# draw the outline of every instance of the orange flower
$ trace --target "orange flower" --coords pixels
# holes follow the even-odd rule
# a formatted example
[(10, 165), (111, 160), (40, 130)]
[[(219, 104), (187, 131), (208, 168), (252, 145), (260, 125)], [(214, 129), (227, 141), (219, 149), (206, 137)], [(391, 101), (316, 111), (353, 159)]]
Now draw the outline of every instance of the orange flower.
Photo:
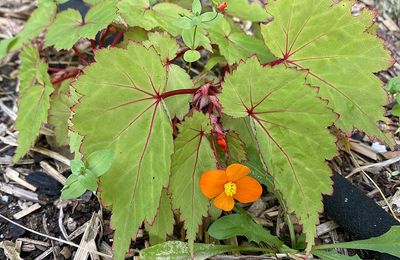
[(214, 198), (213, 202), (216, 207), (225, 211), (229, 211), (233, 209), (234, 205), (234, 199), (243, 203), (254, 202), (262, 195), (262, 188), (258, 181), (251, 177), (247, 176), (250, 172), (249, 168), (240, 164), (232, 164), (227, 167), (226, 170), (210, 170), (203, 173), (200, 179), (200, 187), (203, 194), (210, 199)]

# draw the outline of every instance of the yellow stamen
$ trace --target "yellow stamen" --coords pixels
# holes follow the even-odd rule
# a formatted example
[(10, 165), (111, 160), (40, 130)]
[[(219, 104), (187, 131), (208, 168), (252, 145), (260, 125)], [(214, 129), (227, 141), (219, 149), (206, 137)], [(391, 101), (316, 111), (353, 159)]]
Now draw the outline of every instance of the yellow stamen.
[(237, 188), (236, 184), (232, 182), (227, 182), (229, 183), (224, 184), (224, 191), (226, 195), (231, 197), (236, 194)]

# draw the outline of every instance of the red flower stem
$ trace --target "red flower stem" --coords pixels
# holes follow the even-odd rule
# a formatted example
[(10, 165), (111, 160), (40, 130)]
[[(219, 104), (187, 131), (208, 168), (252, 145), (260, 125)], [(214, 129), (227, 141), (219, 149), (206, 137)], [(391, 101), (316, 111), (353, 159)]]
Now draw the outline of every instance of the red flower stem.
[(102, 35), (99, 41), (99, 48), (100, 48), (104, 47), (104, 43), (107, 36), (109, 32), (110, 28), (110, 26), (108, 26), (105, 31)]
[(198, 90), (200, 87), (199, 88), (187, 89), (182, 89), (169, 91), (165, 92), (160, 95), (160, 98), (165, 99), (171, 96), (179, 95), (190, 94), (195, 94)]
[(69, 75), (67, 75), (52, 81), (53, 86), (54, 85), (60, 83), (65, 80), (67, 80), (67, 79), (76, 77), (79, 73), (80, 72), (79, 70)]
[(85, 65), (89, 65), (89, 63), (83, 56), (80, 52), (75, 45), (72, 47), (72, 48), (75, 53), (78, 57)]
[(214, 138), (214, 134), (212, 130), (211, 129), (210, 136), (210, 137), (212, 145), (214, 155), (216, 159), (217, 167), (218, 169), (222, 169), (222, 165), (217, 151)]
[(115, 47), (116, 43), (117, 45), (119, 41), (123, 35), (123, 32), (119, 32), (115, 38), (114, 39), (111, 45), (113, 47)]
[(60, 68), (56, 68), (48, 67), (48, 71), (53, 72), (59, 72), (66, 71), (66, 69)]

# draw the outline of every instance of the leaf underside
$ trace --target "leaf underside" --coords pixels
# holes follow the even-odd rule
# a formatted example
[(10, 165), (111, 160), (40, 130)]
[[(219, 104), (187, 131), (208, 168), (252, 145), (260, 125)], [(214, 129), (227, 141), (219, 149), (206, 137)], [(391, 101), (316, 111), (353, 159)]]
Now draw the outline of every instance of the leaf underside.
[(180, 214), (187, 232), (187, 236), (189, 247), (192, 254), (193, 246), (199, 226), (202, 221), (202, 217), (207, 215), (209, 204), (209, 200), (201, 193), (199, 183), (201, 174), (206, 171), (216, 167), (215, 159), (209, 142), (205, 134), (209, 133), (211, 129), (209, 117), (199, 112), (194, 112), (192, 117), (187, 117), (179, 128), (180, 133), (175, 140), (175, 151), (172, 157), (172, 165), (169, 191), (172, 195), (172, 204), (175, 209), (179, 209)]
[(341, 116), (335, 124), (344, 131), (349, 132), (356, 128), (365, 131), (368, 135), (375, 136), (389, 143), (393, 142), (376, 127), (377, 121), (384, 120), (384, 112), (383, 105), (388, 101), (381, 86), (382, 82), (372, 73), (385, 69), (391, 65), (391, 58), (389, 52), (383, 48), (383, 43), (378, 37), (367, 32), (373, 18), (372, 12), (365, 10), (358, 16), (352, 16), (351, 11), (352, 1), (342, 1), (338, 4), (332, 4), (332, 0), (289, 0), (285, 1), (271, 1), (267, 7), (268, 12), (275, 18), (270, 24), (262, 26), (262, 33), (266, 43), (272, 53), (278, 57), (286, 59), (286, 64), (308, 72), (308, 82), (319, 87), (319, 95), (329, 101), (329, 106)]
[(155, 48), (151, 47), (147, 48), (137, 43), (130, 43), (126, 50), (115, 48), (96, 52), (96, 62), (87, 68), (85, 72), (74, 85), (75, 89), (83, 96), (75, 108), (75, 114), (72, 120), (73, 130), (84, 137), (81, 149), (84, 156), (101, 149), (111, 149), (114, 154), (114, 160), (110, 169), (106, 175), (100, 179), (101, 196), (104, 204), (113, 209), (112, 224), (115, 229), (115, 239), (114, 243), (115, 259), (122, 259), (132, 237), (135, 238), (138, 229), (144, 220), (152, 224), (159, 205), (162, 188), (168, 181), (171, 164), (171, 155), (173, 151), (172, 129), (166, 103), (159, 96), (171, 87), (169, 83), (171, 70), (179, 71), (183, 69), (176, 67), (165, 66)]
[(251, 125), (256, 136), (256, 140), (262, 162), (273, 179), (275, 189), (281, 193), (290, 212), (295, 212), (303, 226), (306, 235), (309, 251), (313, 245), (315, 234), (315, 226), (318, 222), (318, 212), (322, 211), (321, 194), (328, 194), (331, 190), (330, 170), (325, 161), (333, 157), (336, 151), (334, 140), (326, 128), (334, 121), (335, 116), (316, 95), (315, 90), (305, 85), (304, 80), (305, 73), (290, 69), (282, 65), (274, 67), (261, 67), (256, 58), (252, 58), (240, 64), (236, 71), (226, 77), (222, 86), (224, 91), (220, 96), (220, 100), (226, 114), (235, 117), (249, 117)]

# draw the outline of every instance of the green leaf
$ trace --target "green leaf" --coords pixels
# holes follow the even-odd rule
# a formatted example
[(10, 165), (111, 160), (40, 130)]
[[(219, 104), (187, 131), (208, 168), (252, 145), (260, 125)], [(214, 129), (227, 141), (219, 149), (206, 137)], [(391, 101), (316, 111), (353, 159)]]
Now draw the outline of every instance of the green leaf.
[(149, 233), (150, 240), (150, 244), (153, 245), (159, 244), (166, 241), (167, 235), (172, 235), (174, 226), (174, 215), (172, 209), (171, 200), (168, 196), (166, 190), (162, 191), (160, 205), (156, 217), (151, 225), (146, 221), (146, 229)]
[(31, 40), (35, 38), (46, 28), (50, 25), (53, 20), (56, 13), (57, 8), (56, 3), (52, 0), (40, 0), (38, 3), (37, 9), (33, 11), (25, 25), (23, 30), (17, 35), (12, 38), (0, 41), (0, 59), (8, 52), (16, 50), (22, 47), (26, 43)]
[(112, 164), (113, 158), (113, 151), (109, 149), (105, 149), (103, 150), (99, 150), (92, 153), (87, 157), (87, 169), (91, 171), (93, 175), (99, 177), (105, 174), (110, 168)]
[[(206, 35), (206, 31), (204, 29), (197, 27), (196, 29), (193, 27), (188, 29), (184, 29), (182, 32), (182, 38), (186, 46), (187, 46), (192, 49), (196, 49), (198, 46), (202, 46), (206, 49), (210, 51), (212, 51), (210, 40)], [(193, 36), (196, 31), (196, 35), (193, 39)]]
[(247, 160), (245, 145), (243, 141), (242, 141), (237, 133), (233, 131), (229, 131), (226, 136), (226, 140), (228, 145), (228, 151), (229, 157), (228, 164), (237, 163), (241, 163)]
[(174, 209), (180, 209), (181, 218), (184, 222), (184, 226), (187, 231), (187, 238), (189, 242), (189, 247), (192, 254), (193, 251), (193, 244), (200, 225), (202, 221), (202, 217), (207, 215), (209, 205), (209, 201), (202, 193), (200, 189), (199, 182), (201, 174), (208, 170), (216, 168), (215, 158), (209, 142), (205, 135), (211, 131), (210, 120), (208, 117), (200, 112), (194, 112), (192, 116), (185, 119), (185, 120), (179, 128), (179, 134), (175, 141), (175, 151), (172, 157), (172, 164), (169, 191), (172, 195), (172, 204)]
[(199, 15), (200, 14), (202, 10), (202, 6), (200, 0), (193, 0), (192, 5), (192, 13), (196, 15)]
[(149, 39), (146, 31), (142, 28), (138, 27), (132, 27), (134, 28), (129, 28), (128, 31), (124, 32), (124, 36), (122, 41), (116, 45), (122, 48), (126, 48), (129, 43), (129, 42), (133, 41), (138, 42), (143, 42)]
[(185, 52), (183, 57), (186, 62), (194, 62), (200, 59), (201, 57), (201, 55), (199, 51), (195, 50), (189, 50)]
[(392, 109), (391, 110), (391, 114), (395, 116), (398, 116), (399, 118), (400, 114), (400, 107), (399, 103), (396, 103)]
[(108, 26), (116, 17), (116, 12), (117, 12), (115, 0), (105, 0), (90, 8), (85, 17), (84, 23), (79, 10), (71, 9), (58, 13), (54, 22), (50, 27), (46, 36), (45, 41), (46, 45), (49, 46), (53, 45), (57, 50), (66, 49), (70, 49), (80, 38), (94, 39), (97, 33)]
[[(174, 64), (169, 64), (169, 76), (167, 85), (166, 90), (171, 91), (181, 89), (189, 89), (194, 88), (193, 83), (189, 76), (183, 69), (178, 66)], [(171, 119), (171, 121), (175, 115), (178, 119), (182, 120), (185, 115), (189, 112), (189, 103), (192, 99), (192, 95), (175, 95), (177, 96), (172, 96), (165, 100), (165, 103), (168, 109), (169, 114)]]
[(207, 62), (204, 69), (207, 71), (211, 71), (212, 68), (217, 65), (217, 64), (226, 62), (224, 57), (219, 55), (213, 55)]
[(311, 253), (316, 256), (317, 256), (322, 259), (327, 260), (360, 260), (362, 259), (358, 257), (358, 255), (353, 256), (349, 256), (337, 253), (338, 252), (331, 251), (313, 250)]
[(398, 76), (391, 79), (390, 79), (385, 89), (388, 93), (393, 94), (391, 95), (398, 94), (400, 91), (400, 77)]
[(246, 0), (226, 0), (226, 1), (228, 5), (226, 9), (226, 13), (229, 15), (240, 18), (242, 20), (246, 20), (256, 22), (264, 22), (268, 17), (266, 10), (257, 2), (251, 4)]
[(260, 225), (254, 222), (252, 218), (247, 214), (230, 214), (232, 215), (227, 215), (221, 218), (216, 221), (209, 227), (208, 231), (209, 235), (217, 239), (221, 240), (231, 238), (237, 236), (245, 236), (249, 241), (253, 241), (257, 243), (263, 242), (276, 248), (279, 248), (283, 243), (279, 238), (270, 234), (270, 232), (265, 229)]
[(290, 212), (294, 211), (303, 227), (307, 239), (309, 252), (314, 242), (318, 214), (323, 208), (320, 194), (328, 194), (331, 190), (330, 170), (325, 161), (335, 156), (336, 150), (333, 137), (327, 131), (327, 126), (331, 125), (335, 118), (334, 114), (316, 96), (315, 90), (304, 84), (305, 73), (290, 69), (284, 66), (262, 67), (256, 58), (252, 58), (240, 64), (234, 73), (226, 77), (222, 86), (223, 92), (219, 97), (225, 113), (233, 117), (248, 117), (253, 131), (256, 135), (257, 144), (262, 162), (274, 181), (274, 188), (281, 193)]
[(85, 164), (80, 160), (71, 160), (70, 165), (72, 174), (75, 175), (79, 176), (83, 171), (85, 168)]
[(78, 181), (78, 176), (70, 175), (67, 180), (66, 186), (63, 189), (61, 193), (61, 199), (63, 200), (67, 200), (77, 198), (84, 194), (87, 189)]
[[(140, 251), (140, 260), (163, 260), (167, 259), (180, 260), (185, 260), (190, 259), (189, 248), (187, 243), (179, 241), (167, 241), (167, 242), (160, 244), (144, 249)], [(249, 251), (256, 252), (269, 251), (263, 248), (253, 247), (247, 247), (232, 245), (223, 245), (205, 244), (195, 243), (194, 246), (195, 253), (192, 259), (197, 260), (203, 260), (215, 255), (220, 254), (227, 252), (238, 251)]]
[(258, 58), (264, 63), (274, 60), (275, 58), (270, 52), (262, 41), (254, 37), (247, 35), (243, 32), (232, 32), (229, 22), (224, 19), (220, 19), (220, 20), (216, 25), (209, 29), (209, 35), (213, 43), (216, 43), (218, 46), (221, 54), (225, 57), (229, 64), (237, 63), (241, 60), (251, 56), (257, 54)]
[(166, 33), (163, 33), (156, 32), (152, 33), (148, 33), (148, 41), (144, 41), (142, 44), (148, 48), (152, 45), (160, 55), (162, 60), (163, 60), (164, 64), (166, 64), (174, 58), (179, 48), (175, 38), (173, 38)]
[(155, 28), (159, 27), (163, 29), (167, 32), (174, 36), (180, 35), (181, 28), (177, 28), (174, 22), (176, 19), (180, 18), (180, 14), (188, 15), (189, 11), (183, 8), (178, 5), (170, 3), (162, 3), (151, 6), (148, 0), (120, 0), (117, 6), (119, 13), (126, 22), (132, 27), (136, 26), (144, 28), (146, 30), (151, 30)]
[(96, 191), (98, 186), (98, 179), (96, 175), (91, 171), (88, 169), (86, 169), (83, 174), (79, 175), (78, 178), (78, 182), (86, 189), (92, 191)]
[(337, 248), (358, 249), (371, 250), (392, 255), (400, 258), (400, 226), (392, 226), (389, 231), (384, 234), (380, 236), (368, 239), (349, 242), (345, 242), (334, 244), (328, 244), (315, 246), (314, 248), (319, 250), (324, 249)]
[[(378, 37), (367, 32), (373, 18), (373, 13), (365, 9), (358, 17), (351, 14), (352, 1), (341, 1), (337, 4), (332, 4), (332, 0), (288, 0), (286, 1), (274, 1), (268, 4), (268, 12), (275, 17), (272, 22), (262, 27), (262, 33), (266, 43), (275, 56), (286, 59), (286, 64), (308, 72), (307, 76), (309, 83), (319, 87), (319, 94), (323, 99), (327, 99), (331, 108), (341, 115), (335, 124), (344, 131), (351, 132), (354, 127), (364, 131), (369, 135), (375, 136), (389, 143), (394, 143), (378, 129), (375, 123), (379, 120), (384, 120), (384, 110), (382, 106), (387, 102), (385, 94), (381, 86), (382, 82), (372, 73), (386, 69), (391, 65), (391, 58), (389, 52), (383, 48), (383, 43)], [(306, 9), (302, 8), (306, 5)]]
[(171, 155), (173, 151), (172, 129), (170, 120), (164, 108), (162, 99), (157, 97), (165, 91), (165, 86), (169, 76), (169, 68), (163, 65), (159, 55), (154, 48), (148, 48), (136, 43), (130, 43), (125, 50), (116, 48), (99, 50), (96, 54), (96, 62), (87, 68), (84, 73), (73, 85), (82, 96), (75, 107), (75, 114), (72, 120), (74, 131), (84, 137), (81, 147), (81, 151), (85, 157), (98, 150), (107, 149), (113, 150), (114, 158), (112, 165), (107, 174), (101, 177), (101, 197), (104, 204), (112, 209), (112, 225), (115, 229), (114, 258), (118, 260), (123, 258), (132, 238), (135, 239), (138, 230), (144, 220), (152, 221), (156, 215), (163, 185), (167, 183), (171, 166)]
[(21, 63), (20, 70), (20, 96), (18, 102), (18, 116), (16, 122), (16, 128), (19, 132), (18, 141), (18, 146), (13, 161), (16, 162), (24, 155), (34, 143), (39, 134), (40, 129), (42, 124), (47, 122), (48, 112), (50, 105), (50, 96), (53, 91), (53, 87), (48, 74), (47, 73), (47, 64), (41, 61), (37, 49), (32, 46), (26, 46), (20, 54)]
[(61, 83), (56, 90), (52, 95), (50, 101), (49, 120), (49, 124), (53, 125), (56, 138), (56, 143), (60, 146), (64, 146), (69, 144), (68, 127), (68, 121), (70, 117), (71, 113), (70, 107), (75, 103), (69, 95), (69, 90), (71, 81), (66, 80)]

